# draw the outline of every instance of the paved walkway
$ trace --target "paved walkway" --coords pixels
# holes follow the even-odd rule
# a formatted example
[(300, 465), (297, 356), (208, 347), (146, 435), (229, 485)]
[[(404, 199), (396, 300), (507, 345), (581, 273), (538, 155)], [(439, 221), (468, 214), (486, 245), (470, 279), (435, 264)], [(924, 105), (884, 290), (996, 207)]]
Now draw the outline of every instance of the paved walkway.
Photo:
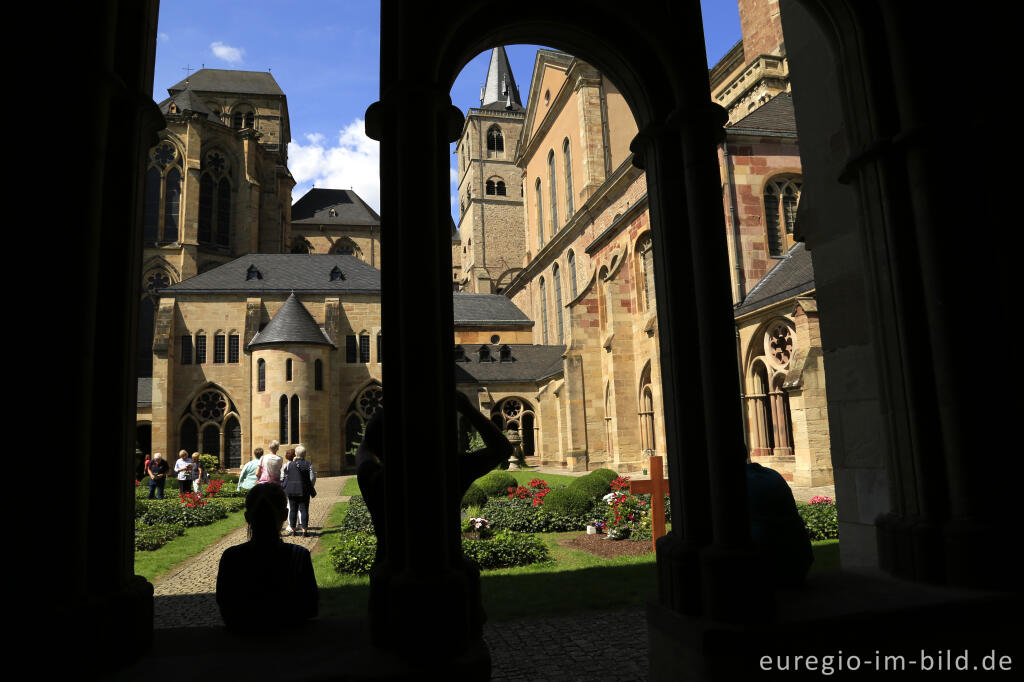
[[(247, 530), (244, 526), (232, 532), (191, 559), (154, 581), (154, 629), (186, 627), (219, 626), (223, 625), (215, 599), (217, 572), (221, 555), (227, 548), (246, 541)], [(344, 484), (351, 476), (319, 477), (316, 482), (317, 496), (311, 500), (309, 526), (311, 533), (310, 537), (290, 536), (283, 540), (313, 549), (319, 539), (319, 533), (330, 510), (336, 502), (349, 499), (339, 494)]]

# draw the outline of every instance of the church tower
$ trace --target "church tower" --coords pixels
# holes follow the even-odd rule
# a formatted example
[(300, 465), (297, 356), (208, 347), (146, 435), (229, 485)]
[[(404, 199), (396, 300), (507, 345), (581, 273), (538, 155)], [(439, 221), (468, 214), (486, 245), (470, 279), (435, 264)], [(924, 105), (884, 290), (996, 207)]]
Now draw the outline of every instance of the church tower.
[[(461, 253), (453, 255), (454, 278), (460, 290), (475, 293), (497, 293), (522, 266), (526, 248), (523, 226), (523, 197), (521, 172), (514, 163), (525, 113), (504, 47), (493, 47), (485, 82), (481, 90), (481, 106), (469, 110), (456, 150), (459, 203), (460, 207), (458, 230), (461, 240)], [(455, 255), (461, 255), (461, 268), (455, 259)]]

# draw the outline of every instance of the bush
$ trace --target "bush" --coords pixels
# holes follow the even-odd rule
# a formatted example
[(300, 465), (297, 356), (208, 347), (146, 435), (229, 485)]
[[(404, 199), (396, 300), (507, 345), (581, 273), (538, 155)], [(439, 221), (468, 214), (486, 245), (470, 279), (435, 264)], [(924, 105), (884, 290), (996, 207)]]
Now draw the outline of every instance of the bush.
[(228, 513), (234, 512), (244, 508), (244, 500), (240, 498), (206, 500), (206, 505), (191, 507), (186, 506), (174, 498), (163, 501), (136, 500), (136, 520), (139, 524), (149, 526), (179, 523), (185, 528), (209, 525), (216, 521), (227, 517)]
[(599, 499), (610, 492), (609, 482), (605, 481), (602, 476), (594, 476), (592, 473), (587, 475), (577, 478), (569, 485), (569, 489), (577, 489), (583, 491), (593, 499)]
[(213, 455), (205, 454), (200, 454), (198, 459), (203, 471), (211, 475), (219, 469), (219, 459)]
[(482, 507), (488, 501), (488, 497), (486, 493), (479, 485), (472, 483), (468, 488), (461, 502), (461, 507), (464, 508), (472, 506)]
[(357, 495), (351, 497), (348, 504), (345, 516), (339, 526), (340, 530), (344, 533), (374, 533), (372, 519), (363, 497)]
[(607, 468), (598, 468), (587, 475), (601, 478), (605, 483), (606, 488), (611, 484), (609, 483), (620, 475), (614, 471)]
[(815, 504), (797, 505), (797, 510), (803, 521), (811, 540), (818, 540), (835, 539), (839, 537), (837, 510), (836, 505), (830, 502), (820, 502)]
[[(369, 573), (374, 561), (377, 543), (375, 535), (371, 532), (356, 532), (352, 533), (342, 533), (336, 545), (329, 550), (330, 560), (335, 570), (340, 573), (348, 573), (360, 575)], [(351, 505), (348, 511), (351, 512)]]
[(530, 534), (502, 530), (497, 532), (490, 540), (473, 540), (463, 539), (463, 552), (465, 556), (479, 564), (481, 569), (489, 569), (528, 565), (551, 560), (547, 546), (539, 539)]
[(513, 531), (528, 532), (544, 532), (545, 524), (541, 509), (545, 507), (534, 507), (530, 499), (506, 498), (489, 498), (481, 511), (481, 515), (489, 520), (493, 528)]
[(148, 526), (136, 523), (134, 541), (135, 551), (151, 551), (157, 549), (176, 537), (181, 536), (184, 532), (184, 527), (180, 524), (161, 524)]
[(483, 490), (488, 497), (503, 497), (508, 495), (508, 488), (517, 488), (519, 484), (515, 477), (510, 474), (499, 471), (493, 471), (473, 482)]
[(570, 487), (552, 490), (545, 498), (543, 508), (549, 512), (566, 515), (571, 517), (586, 516), (592, 507), (595, 499), (583, 489)]

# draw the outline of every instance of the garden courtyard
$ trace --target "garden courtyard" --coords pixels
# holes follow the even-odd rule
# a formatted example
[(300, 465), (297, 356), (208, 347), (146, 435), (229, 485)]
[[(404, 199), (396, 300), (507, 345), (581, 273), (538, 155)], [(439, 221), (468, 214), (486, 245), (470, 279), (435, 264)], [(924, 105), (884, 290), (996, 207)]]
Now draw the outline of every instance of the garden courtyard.
[[(482, 598), (488, 619), (483, 634), (492, 655), (493, 679), (637, 679), (646, 676), (647, 640), (644, 602), (656, 589), (655, 558), (650, 541), (650, 496), (629, 495), (628, 482), (609, 473), (568, 474), (546, 468), (524, 471), (492, 472), (473, 485), (463, 502), (464, 552), (481, 565)], [(154, 583), (155, 652), (140, 661), (140, 671), (161, 654), (162, 635), (177, 638), (190, 631), (205, 637), (223, 630), (214, 595), (219, 557), (227, 547), (246, 541), (246, 528), (233, 476), (221, 475), (221, 489), (191, 508), (179, 501), (175, 490), (164, 502), (143, 501), (145, 484), (139, 486), (136, 543), (136, 572)], [(368, 515), (354, 476), (318, 478), (316, 496), (310, 506), (310, 537), (290, 536), (284, 539), (310, 548), (320, 594), (320, 621), (331, 621), (335, 629), (308, 627), (302, 649), (317, 645), (318, 632), (335, 632), (340, 622), (356, 628), (366, 614), (370, 580), (366, 574), (375, 549)], [(834, 539), (835, 507), (820, 500), (833, 494), (830, 488), (793, 490), (802, 516), (814, 535), (834, 537), (812, 542), (815, 556), (811, 574), (838, 569), (838, 540)], [(613, 643), (617, 653), (614, 673), (597, 654)], [(607, 539), (617, 533), (642, 539)], [(538, 678), (537, 661), (543, 661), (545, 672)], [(264, 583), (254, 577), (254, 589)]]

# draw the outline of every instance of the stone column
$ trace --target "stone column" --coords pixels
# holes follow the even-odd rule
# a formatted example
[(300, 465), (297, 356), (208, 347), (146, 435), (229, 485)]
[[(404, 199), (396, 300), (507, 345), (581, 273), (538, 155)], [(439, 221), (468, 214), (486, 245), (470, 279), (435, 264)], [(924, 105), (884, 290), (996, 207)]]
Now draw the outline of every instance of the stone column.
[(578, 352), (568, 354), (564, 361), (564, 372), (565, 382), (563, 386), (567, 431), (566, 467), (572, 471), (586, 470), (588, 461), (587, 451), (586, 417), (582, 359)]
[[(450, 103), (447, 83), (436, 83), (431, 60), (421, 58), (436, 48), (419, 29), (435, 20), (433, 8), (422, 4), (386, 2), (381, 7), (381, 97), (366, 112), (366, 133), (380, 142), (382, 242), (390, 245), (382, 254), (382, 327), (388, 331), (384, 341), (383, 383), (388, 389), (387, 426), (384, 445), (387, 533), (384, 539), (388, 557), (371, 571), (370, 624), (374, 645), (393, 652), (411, 669), (429, 660), (431, 666), (459, 677), (486, 678), (491, 663), (482, 636), (479, 573), (464, 561), (461, 550), (457, 448), (454, 405), (453, 336), (448, 188), (449, 143), (458, 139), (463, 122), (463, 114)], [(420, 466), (426, 433), (435, 456), (431, 467)], [(409, 353), (402, 339), (418, 338), (417, 353)], [(424, 387), (429, 387), (432, 400), (422, 400)], [(438, 627), (439, 614), (444, 614), (444, 627)]]

